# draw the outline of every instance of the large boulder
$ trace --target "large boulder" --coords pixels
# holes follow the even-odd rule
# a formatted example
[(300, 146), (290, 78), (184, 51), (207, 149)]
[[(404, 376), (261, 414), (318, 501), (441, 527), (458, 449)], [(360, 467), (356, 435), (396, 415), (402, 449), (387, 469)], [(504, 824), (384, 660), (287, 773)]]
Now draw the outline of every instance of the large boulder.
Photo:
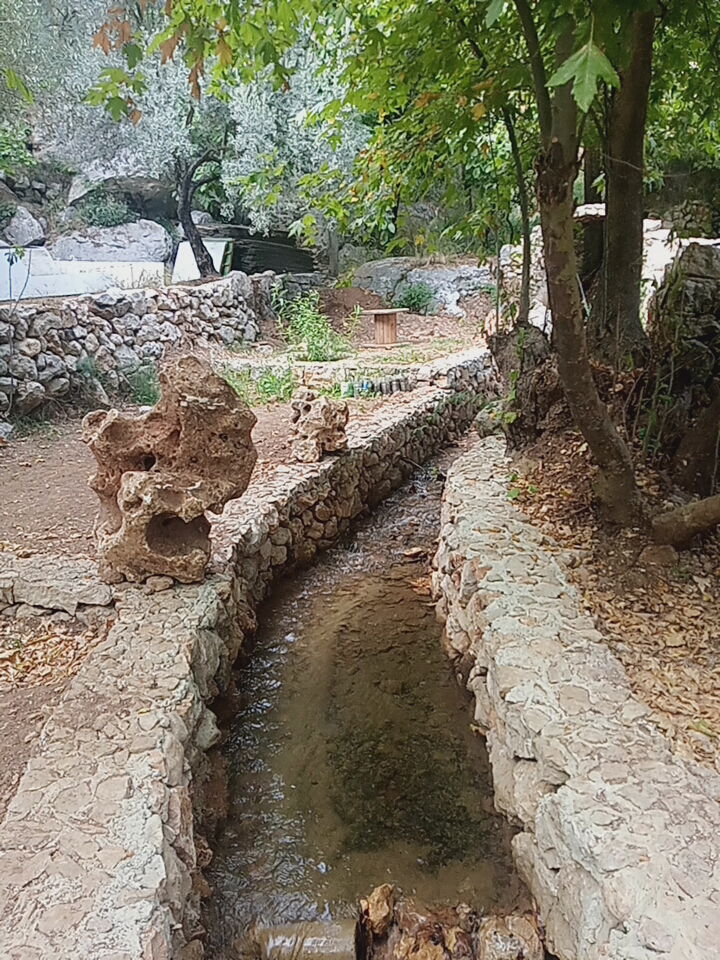
[(155, 221), (141, 219), (134, 222), (114, 227), (89, 227), (58, 238), (50, 248), (52, 256), (58, 260), (112, 261), (116, 262), (145, 261), (160, 262), (168, 260), (172, 253), (173, 243), (171, 236), (163, 226)]
[(354, 285), (380, 295), (388, 302), (394, 302), (409, 285), (424, 284), (432, 293), (436, 308), (445, 310), (454, 316), (465, 316), (460, 303), (462, 299), (493, 288), (496, 280), (488, 267), (470, 263), (452, 262), (441, 264), (423, 263), (420, 259), (409, 257), (395, 257), (367, 262), (354, 272)]
[(24, 206), (18, 206), (14, 214), (4, 232), (8, 242), (16, 246), (26, 247), (43, 244), (45, 240), (45, 229), (38, 219)]
[(108, 582), (124, 578), (137, 582), (155, 574), (171, 576), (184, 583), (202, 580), (210, 553), (210, 524), (205, 511), (220, 513), (228, 500), (239, 497), (247, 488), (257, 457), (250, 434), (257, 418), (224, 380), (215, 374), (206, 360), (187, 354), (171, 361), (160, 370), (161, 399), (153, 409), (141, 415), (125, 415), (116, 410), (94, 412), (85, 417), (83, 438), (98, 461), (98, 471), (89, 483), (100, 499), (102, 514), (95, 531), (103, 576)]

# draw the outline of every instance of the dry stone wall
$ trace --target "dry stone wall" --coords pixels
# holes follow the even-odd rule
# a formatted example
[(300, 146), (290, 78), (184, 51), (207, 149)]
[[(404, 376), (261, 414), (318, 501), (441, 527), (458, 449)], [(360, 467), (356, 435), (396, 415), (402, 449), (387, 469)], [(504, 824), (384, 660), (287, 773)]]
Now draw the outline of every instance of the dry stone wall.
[(501, 440), (490, 437), (454, 463), (444, 493), (441, 533), (434, 582), (449, 651), (463, 667), (476, 702), (475, 716), (488, 741), (497, 807), (521, 827), (513, 842), (516, 865), (537, 900), (546, 927), (548, 949), (561, 960), (704, 960), (717, 955), (720, 923), (720, 778), (711, 770), (674, 756), (669, 742), (647, 718), (649, 710), (633, 696), (625, 671), (582, 610), (580, 598), (561, 566), (559, 547), (523, 519), (507, 498), (508, 465)]
[(439, 447), (461, 433), (477, 409), (477, 397), (493, 379), (488, 355), (477, 353), (461, 362), (466, 377), (450, 366), (448, 379), (463, 388), (431, 386), (386, 402), (371, 420), (348, 424), (348, 449), (319, 463), (284, 466), (229, 505), (214, 526), (214, 574), (204, 585), (173, 586), (169, 578), (151, 578), (145, 586), (126, 585), (89, 592), (89, 563), (68, 560), (34, 571), (34, 560), (0, 553), (0, 605), (18, 603), (76, 611), (88, 604), (106, 605), (116, 618), (106, 637), (99, 642), (49, 717), (0, 829), (0, 955), (5, 960), (199, 960), (203, 955), (198, 911), (208, 850), (198, 826), (207, 822), (213, 787), (206, 751), (218, 740), (218, 729), (208, 704), (228, 682), (232, 663), (255, 623), (255, 609), (275, 580), (332, 544), (358, 515), (384, 498)]
[(0, 306), (0, 415), (28, 413), (47, 402), (67, 396), (89, 378), (98, 377), (111, 390), (117, 389), (121, 377), (161, 357), (168, 346), (231, 345), (236, 342), (252, 342), (258, 338), (262, 320), (271, 312), (270, 292), (275, 275), (263, 274), (251, 277), (238, 271), (204, 284), (137, 290), (117, 290), (97, 295), (22, 302), (14, 307), (8, 304)]

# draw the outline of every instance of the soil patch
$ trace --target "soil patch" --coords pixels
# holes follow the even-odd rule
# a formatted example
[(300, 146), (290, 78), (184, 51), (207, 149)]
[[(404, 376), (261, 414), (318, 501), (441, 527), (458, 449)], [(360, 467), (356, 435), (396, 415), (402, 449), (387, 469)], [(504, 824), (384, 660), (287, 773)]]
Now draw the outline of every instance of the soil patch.
[[(691, 549), (678, 553), (667, 547), (659, 548), (638, 530), (619, 530), (600, 523), (591, 506), (593, 469), (584, 440), (574, 431), (545, 437), (517, 461), (517, 473), (510, 478), (509, 493), (531, 520), (562, 544), (573, 580), (583, 594), (585, 605), (613, 651), (624, 664), (635, 694), (652, 708), (654, 720), (672, 740), (679, 752), (720, 769), (720, 537), (717, 533)], [(658, 508), (671, 506), (662, 476), (642, 467), (638, 470), (639, 482), (648, 500)]]

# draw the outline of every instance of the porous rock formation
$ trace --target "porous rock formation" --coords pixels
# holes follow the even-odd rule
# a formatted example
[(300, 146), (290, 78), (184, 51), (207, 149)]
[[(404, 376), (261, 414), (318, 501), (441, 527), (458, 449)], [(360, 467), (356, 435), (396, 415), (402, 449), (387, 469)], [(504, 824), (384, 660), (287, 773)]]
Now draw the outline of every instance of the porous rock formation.
[(207, 361), (187, 354), (167, 362), (160, 370), (161, 398), (151, 411), (138, 415), (127, 415), (115, 410), (90, 412), (83, 421), (83, 438), (98, 461), (98, 470), (89, 483), (101, 500), (101, 516), (95, 530), (103, 578), (112, 581), (124, 577), (135, 582), (154, 574), (169, 575), (184, 583), (202, 580), (210, 553), (209, 524), (205, 511), (220, 513), (228, 500), (239, 497), (247, 488), (257, 457), (250, 433), (257, 418), (226, 382), (214, 373)]
[(301, 462), (319, 462), (326, 452), (339, 451), (347, 448), (347, 439), (345, 429), (349, 416), (348, 404), (344, 401), (336, 401), (323, 396), (318, 397), (310, 390), (303, 388), (298, 393), (292, 404), (293, 437), (291, 445), (294, 458)]
[(396, 900), (395, 889), (392, 884), (383, 884), (360, 902), (357, 942), (359, 960), (542, 960), (544, 952), (534, 917), (517, 915), (483, 917), (465, 904), (427, 909), (411, 901)]

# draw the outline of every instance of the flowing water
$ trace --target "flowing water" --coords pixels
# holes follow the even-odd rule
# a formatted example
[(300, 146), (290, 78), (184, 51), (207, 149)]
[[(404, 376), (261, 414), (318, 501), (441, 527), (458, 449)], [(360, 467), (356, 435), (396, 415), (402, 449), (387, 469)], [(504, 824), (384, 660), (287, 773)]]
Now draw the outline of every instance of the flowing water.
[(526, 904), (526, 896), (511, 864), (508, 827), (494, 811), (485, 742), (471, 730), (471, 708), (441, 648), (441, 633), (429, 595), (428, 558), (432, 556), (439, 518), (440, 482), (429, 473), (401, 491), (360, 526), (353, 539), (332, 549), (311, 568), (282, 583), (259, 613), (260, 631), (237, 676), (241, 707), (229, 726), (224, 749), (229, 778), (229, 816), (206, 874), (213, 891), (206, 915), (210, 938), (207, 953), (215, 960), (234, 958), (247, 926), (341, 920), (354, 914), (358, 899), (379, 883), (392, 882), (427, 905), (464, 902), (483, 911), (504, 912)]

